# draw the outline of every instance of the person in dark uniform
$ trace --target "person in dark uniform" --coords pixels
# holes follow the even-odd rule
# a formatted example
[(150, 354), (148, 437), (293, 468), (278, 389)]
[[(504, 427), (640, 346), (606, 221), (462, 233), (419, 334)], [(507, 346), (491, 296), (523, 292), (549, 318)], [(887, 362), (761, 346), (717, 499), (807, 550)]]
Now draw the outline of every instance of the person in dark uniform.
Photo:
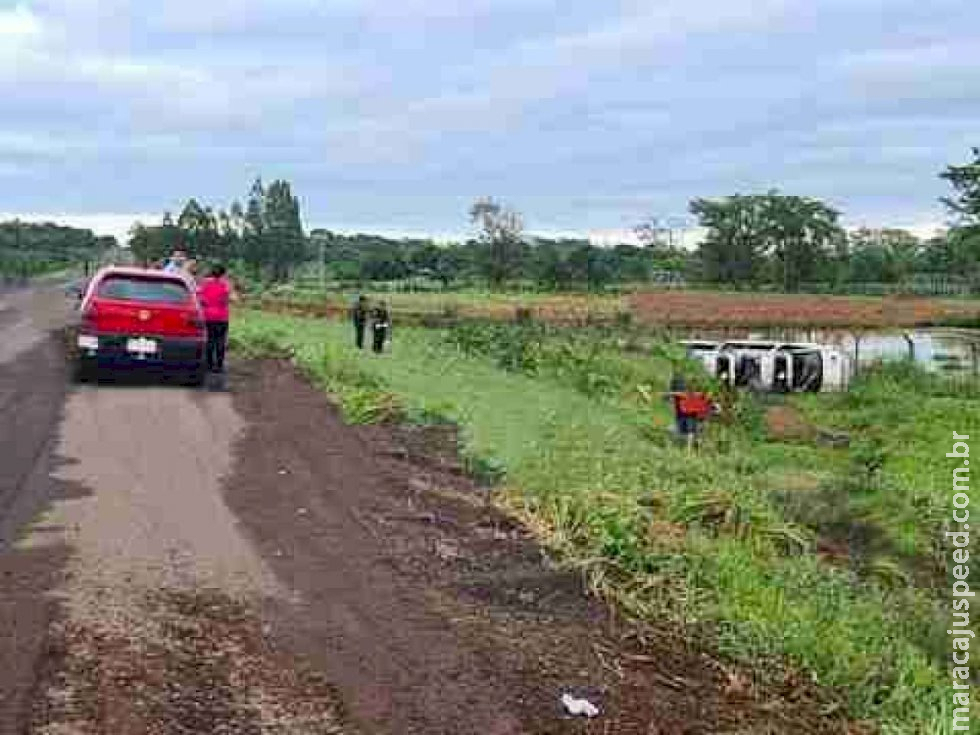
[(373, 350), (376, 354), (383, 352), (385, 342), (388, 336), (390, 328), (390, 314), (387, 306), (384, 302), (380, 302), (372, 311)]
[(355, 338), (355, 343), (358, 349), (363, 349), (364, 345), (364, 336), (369, 313), (367, 298), (361, 294), (351, 308), (351, 317), (354, 328)]

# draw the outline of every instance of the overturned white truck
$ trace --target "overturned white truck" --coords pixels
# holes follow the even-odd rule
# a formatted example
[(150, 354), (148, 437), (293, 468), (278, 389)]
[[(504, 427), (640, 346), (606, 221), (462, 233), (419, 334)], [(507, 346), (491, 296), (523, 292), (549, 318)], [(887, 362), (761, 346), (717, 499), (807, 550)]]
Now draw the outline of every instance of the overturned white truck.
[(708, 372), (731, 386), (771, 392), (826, 392), (846, 390), (853, 374), (853, 362), (850, 357), (836, 347), (818, 344), (774, 341), (748, 340), (718, 342), (703, 340), (684, 340), (683, 344), (690, 358), (700, 361)]

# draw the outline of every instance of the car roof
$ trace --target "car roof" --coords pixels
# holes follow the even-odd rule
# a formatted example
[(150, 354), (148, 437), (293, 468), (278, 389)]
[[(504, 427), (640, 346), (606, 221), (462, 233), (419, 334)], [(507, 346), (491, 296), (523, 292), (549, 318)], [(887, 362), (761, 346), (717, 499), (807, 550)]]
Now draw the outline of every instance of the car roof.
[(116, 275), (165, 280), (178, 281), (186, 284), (188, 279), (185, 274), (178, 272), (168, 272), (160, 270), (150, 269), (128, 266), (109, 266), (100, 270), (95, 277), (100, 278)]

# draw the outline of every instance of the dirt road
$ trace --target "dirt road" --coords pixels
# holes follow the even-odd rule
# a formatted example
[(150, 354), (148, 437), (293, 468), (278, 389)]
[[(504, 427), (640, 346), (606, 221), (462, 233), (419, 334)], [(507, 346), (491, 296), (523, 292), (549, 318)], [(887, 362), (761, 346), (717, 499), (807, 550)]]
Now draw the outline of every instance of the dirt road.
[[(583, 593), (578, 575), (553, 568), (525, 530), (494, 508), (487, 493), (458, 472), (451, 428), (345, 427), (326, 398), (281, 363), (235, 365), (227, 394), (146, 383), (69, 387), (57, 334), (67, 312), (63, 295), (51, 289), (0, 295), (0, 706), (0, 733), (71, 733), (125, 735), (141, 733), (605, 733), (842, 732), (844, 727), (792, 681), (768, 690), (745, 672), (720, 665), (664, 632), (618, 626), (609, 610)], [(569, 717), (559, 703), (565, 692), (586, 697), (602, 709), (595, 719)]]

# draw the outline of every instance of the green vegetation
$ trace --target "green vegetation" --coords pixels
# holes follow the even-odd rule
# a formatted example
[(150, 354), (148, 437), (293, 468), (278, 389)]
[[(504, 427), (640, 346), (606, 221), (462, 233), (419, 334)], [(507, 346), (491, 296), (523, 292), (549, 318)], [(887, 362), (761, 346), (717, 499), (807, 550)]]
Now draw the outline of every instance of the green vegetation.
[(302, 228), (299, 201), (292, 193), (290, 184), (283, 180), (274, 180), (267, 188), (259, 178), (253, 182), (244, 208), (237, 200), (226, 210), (215, 211), (192, 198), (187, 203), (175, 222), (169, 212), (165, 213), (160, 226), (147, 226), (138, 221), (133, 227), (129, 243), (135, 261), (147, 265), (167, 257), (175, 249), (185, 249), (192, 257), (202, 260), (242, 264), (252, 279), (285, 280), (298, 265), (308, 259), (308, 244)]
[(311, 378), (337, 397), (350, 421), (453, 421), (461, 427), (464, 456), (475, 474), (498, 480), (498, 498), (535, 529), (557, 558), (586, 571), (594, 589), (637, 617), (680, 624), (710, 647), (777, 677), (776, 660), (804, 671), (816, 682), (839, 692), (853, 716), (880, 721), (884, 733), (937, 733), (947, 689), (942, 527), (948, 507), (949, 469), (943, 459), (952, 431), (976, 423), (980, 416), (978, 395), (908, 368), (886, 368), (864, 377), (849, 395), (794, 397), (775, 407), (807, 426), (850, 431), (851, 447), (837, 450), (800, 436), (768, 440), (765, 413), (772, 406), (742, 398), (712, 425), (696, 459), (671, 440), (669, 405), (659, 396), (681, 356), (670, 345), (656, 344), (641, 354), (610, 331), (573, 332), (534, 325), (465, 325), (450, 331), (398, 328), (394, 354), (376, 357), (353, 349), (347, 324), (248, 313), (240, 314), (233, 330), (233, 345), (242, 355), (289, 354)]
[(818, 280), (828, 274), (835, 249), (839, 254), (845, 250), (846, 236), (838, 221), (840, 214), (819, 200), (770, 192), (764, 195), (734, 196), (716, 200), (696, 199), (690, 204), (691, 212), (698, 216), (701, 225), (707, 229), (707, 235), (700, 248), (705, 280), (718, 283), (777, 283), (787, 292), (798, 291), (802, 282)]
[(98, 238), (89, 230), (47, 224), (27, 223), (15, 221), (0, 223), (0, 278), (27, 278), (62, 271), (87, 261), (96, 262), (105, 254), (114, 249), (116, 245), (115, 238)]

